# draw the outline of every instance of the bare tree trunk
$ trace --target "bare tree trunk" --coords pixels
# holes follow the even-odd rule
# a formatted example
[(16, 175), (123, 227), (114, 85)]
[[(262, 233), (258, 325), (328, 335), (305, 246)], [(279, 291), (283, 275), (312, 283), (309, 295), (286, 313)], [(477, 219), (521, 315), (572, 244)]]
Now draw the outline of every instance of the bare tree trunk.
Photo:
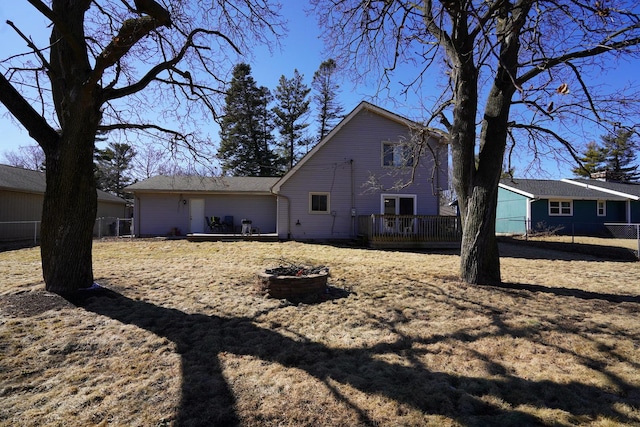
[(93, 161), (96, 131), (101, 119), (102, 89), (90, 80), (92, 71), (84, 42), (84, 14), (90, 4), (89, 0), (71, 2), (53, 1), (53, 10), (62, 25), (54, 25), (51, 36), (50, 70), (53, 98), (62, 132), (56, 142), (50, 143), (39, 141), (45, 152), (47, 186), (43, 204), (41, 244), (41, 254), (43, 274), (47, 290), (61, 294), (72, 293), (79, 289), (89, 287), (93, 284), (92, 261), (92, 234), (97, 211), (97, 197)]
[(501, 278), (499, 253), (495, 231), (497, 187), (490, 183), (479, 183), (475, 185), (472, 193), (466, 202), (467, 208), (467, 214), (463, 223), (463, 236), (461, 244), (460, 271), (461, 278), (467, 283), (478, 284), (493, 284), (500, 283)]
[(65, 135), (72, 130), (67, 128), (56, 150), (48, 150), (46, 174), (47, 188), (45, 193), (42, 216), (41, 254), (43, 274), (47, 290), (60, 294), (71, 293), (81, 288), (90, 287), (93, 283), (92, 260), (92, 237), (97, 209), (97, 197), (95, 183), (93, 176), (93, 136), (90, 129), (84, 129), (83, 124), (78, 123), (73, 130), (73, 134)]
[[(466, 99), (460, 94), (469, 93), (471, 89), (477, 90), (477, 71), (461, 59), (456, 75), (456, 106), (454, 110), (454, 131), (462, 133), (466, 132), (465, 137), (456, 138), (462, 148), (453, 147), (454, 181), (459, 196), (462, 200), (460, 205), (463, 228), (463, 237), (461, 245), (460, 275), (465, 282), (475, 284), (495, 284), (501, 282), (499, 250), (495, 233), (498, 187), (506, 144), (511, 101), (516, 89), (515, 80), (517, 75), (519, 43), (518, 33), (531, 5), (522, 7), (510, 17), (511, 11), (508, 2), (498, 12), (501, 18), (497, 27), (497, 33), (499, 41), (499, 66), (486, 102), (479, 142), (479, 149), (477, 166), (470, 162), (474, 159), (475, 133), (470, 129), (475, 119), (469, 113), (470, 105), (460, 105), (463, 101), (468, 103), (472, 99), (477, 106), (477, 97)], [(456, 118), (465, 124), (456, 128)], [(463, 93), (459, 89), (468, 86)], [(470, 42), (467, 37), (461, 39)], [(461, 34), (466, 35), (465, 28)]]

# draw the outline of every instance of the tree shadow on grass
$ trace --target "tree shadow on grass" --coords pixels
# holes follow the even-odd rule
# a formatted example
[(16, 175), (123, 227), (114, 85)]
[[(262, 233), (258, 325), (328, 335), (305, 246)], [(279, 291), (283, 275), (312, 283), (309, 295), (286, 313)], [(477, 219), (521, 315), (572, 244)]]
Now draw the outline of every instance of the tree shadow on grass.
[(633, 303), (640, 303), (640, 296), (615, 294), (594, 292), (573, 288), (545, 286), (532, 284), (514, 283), (505, 283), (490, 285), (480, 285), (478, 286), (492, 287), (517, 291), (527, 291), (535, 293), (545, 293), (560, 296), (573, 297), (585, 300), (601, 300), (613, 303), (620, 303), (624, 302)]
[(563, 242), (543, 241), (525, 240), (503, 236), (499, 238), (501, 256), (506, 257), (533, 259), (564, 260), (568, 261), (575, 260), (587, 260), (597, 262), (638, 262), (638, 256), (636, 250), (614, 246), (606, 246), (594, 244)]
[[(637, 422), (616, 411), (615, 402), (624, 402), (634, 407), (638, 401), (626, 402), (624, 397), (617, 396), (596, 387), (578, 383), (560, 384), (548, 381), (536, 382), (509, 375), (506, 369), (497, 363), (487, 360), (490, 370), (500, 375), (486, 378), (469, 377), (429, 371), (417, 362), (409, 366), (386, 362), (377, 356), (390, 352), (405, 354), (409, 360), (426, 350), (416, 350), (410, 337), (402, 337), (394, 344), (371, 348), (336, 349), (311, 341), (295, 340), (270, 329), (259, 327), (248, 317), (223, 317), (188, 313), (133, 299), (103, 288), (70, 298), (74, 304), (94, 313), (137, 326), (174, 342), (182, 360), (182, 394), (176, 426), (233, 426), (242, 424), (236, 409), (236, 398), (225, 378), (218, 356), (222, 352), (240, 356), (249, 356), (301, 370), (321, 381), (339, 402), (363, 425), (378, 425), (379, 421), (370, 418), (366, 410), (336, 389), (335, 383), (349, 386), (367, 394), (383, 396), (414, 408), (426, 414), (447, 416), (463, 425), (546, 425), (543, 420), (527, 413), (490, 403), (485, 397), (490, 396), (513, 407), (524, 404), (540, 408), (555, 408), (591, 420), (602, 414), (625, 423)], [(285, 390), (282, 399), (287, 399)]]

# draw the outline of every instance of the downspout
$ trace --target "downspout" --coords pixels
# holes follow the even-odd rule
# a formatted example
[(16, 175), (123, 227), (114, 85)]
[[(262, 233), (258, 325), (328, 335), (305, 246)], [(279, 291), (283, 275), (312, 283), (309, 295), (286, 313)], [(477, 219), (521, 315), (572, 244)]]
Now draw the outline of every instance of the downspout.
[(357, 217), (354, 213), (356, 213), (355, 206), (355, 192), (354, 187), (355, 183), (354, 178), (354, 160), (350, 158), (350, 168), (351, 190), (351, 218), (352, 216), (351, 223), (351, 237), (355, 237), (356, 233), (355, 232), (355, 228)]
[[(273, 191), (273, 187), (269, 190), (273, 194), (278, 198), (282, 198), (286, 199), (287, 203), (287, 240), (291, 240), (291, 205), (289, 197), (281, 194), (279, 194)], [(279, 210), (280, 210), (278, 207), (278, 212), (276, 220), (277, 220), (277, 226), (279, 223), (278, 218)], [(279, 235), (279, 230), (277, 230), (277, 231)]]
[(134, 195), (134, 222), (133, 220), (134, 235), (137, 237), (141, 237), (141, 233), (140, 235), (141, 229), (140, 225), (141, 219), (141, 209), (140, 204), (141, 206), (141, 200), (139, 196), (135, 196), (135, 193)]

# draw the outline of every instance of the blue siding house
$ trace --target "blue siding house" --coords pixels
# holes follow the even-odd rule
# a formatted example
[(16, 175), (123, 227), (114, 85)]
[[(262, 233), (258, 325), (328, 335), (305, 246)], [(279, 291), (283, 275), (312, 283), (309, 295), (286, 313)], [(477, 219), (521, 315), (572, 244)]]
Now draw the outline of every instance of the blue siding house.
[(626, 183), (588, 179), (573, 179), (565, 181), (587, 188), (594, 189), (609, 194), (623, 197), (626, 201), (622, 204), (618, 204), (613, 207), (624, 212), (619, 214), (625, 219), (621, 222), (640, 224), (640, 184), (636, 183)]
[(605, 223), (630, 223), (634, 218), (633, 214), (638, 208), (638, 195), (621, 191), (620, 185), (626, 189), (638, 191), (638, 187), (632, 184), (620, 184), (614, 189), (606, 190), (611, 183), (592, 180), (543, 180), (521, 179), (504, 179), (499, 184), (496, 224), (496, 232), (500, 234), (525, 234), (530, 231), (555, 230), (559, 234), (605, 235), (606, 231)]

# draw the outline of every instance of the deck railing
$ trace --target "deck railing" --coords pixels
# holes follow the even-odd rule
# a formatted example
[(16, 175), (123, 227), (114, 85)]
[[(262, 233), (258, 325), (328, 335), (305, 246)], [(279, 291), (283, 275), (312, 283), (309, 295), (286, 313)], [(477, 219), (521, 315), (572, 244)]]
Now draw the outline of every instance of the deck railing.
[(454, 216), (420, 215), (387, 215), (374, 214), (359, 217), (359, 234), (363, 235), (371, 242), (386, 242), (390, 243), (397, 242), (457, 242), (461, 241), (462, 231), (459, 218)]

